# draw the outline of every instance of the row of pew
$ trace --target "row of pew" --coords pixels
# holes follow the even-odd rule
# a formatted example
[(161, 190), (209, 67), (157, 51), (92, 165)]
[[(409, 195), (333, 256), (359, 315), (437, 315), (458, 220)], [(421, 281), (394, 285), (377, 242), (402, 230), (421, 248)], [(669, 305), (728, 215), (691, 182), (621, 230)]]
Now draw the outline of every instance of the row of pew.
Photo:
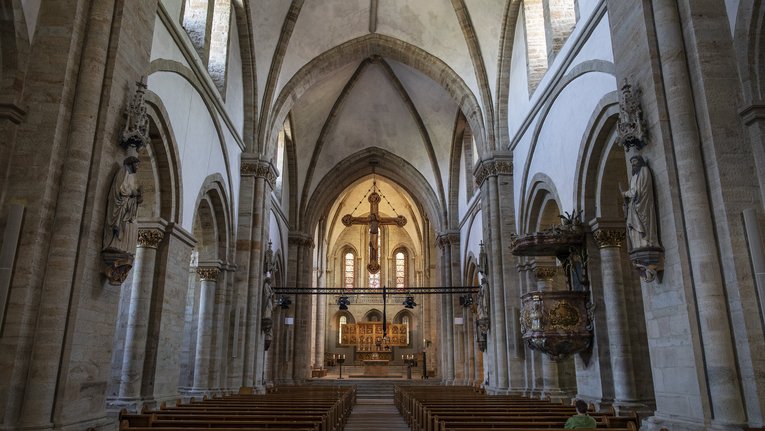
[[(546, 431), (562, 431), (566, 420), (576, 413), (575, 407), (552, 403), (548, 400), (542, 400), (518, 396), (487, 395), (471, 387), (449, 386), (445, 387), (423, 386), (395, 386), (394, 391), (394, 403), (413, 431), (468, 431), (489, 430), (538, 431), (542, 429)], [(637, 416), (615, 416), (613, 409), (606, 412), (595, 412), (592, 405), (589, 414), (598, 422), (598, 428), (609, 429), (613, 431), (636, 431), (638, 422)]]
[(199, 431), (203, 430), (230, 431), (265, 430), (276, 431), (341, 431), (356, 401), (356, 387), (286, 386), (274, 388), (266, 394), (254, 394), (243, 391), (235, 395), (218, 396), (199, 400), (192, 399), (186, 405), (177, 400), (175, 407), (162, 402), (157, 410), (145, 408), (140, 414), (132, 414), (123, 410), (120, 414), (120, 431)]

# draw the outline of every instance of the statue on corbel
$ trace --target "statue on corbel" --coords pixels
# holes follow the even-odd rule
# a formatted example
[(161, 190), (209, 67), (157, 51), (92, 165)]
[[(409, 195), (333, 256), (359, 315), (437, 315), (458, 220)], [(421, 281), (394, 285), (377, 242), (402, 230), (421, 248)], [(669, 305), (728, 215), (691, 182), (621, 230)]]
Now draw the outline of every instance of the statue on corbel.
[(631, 170), (629, 188), (621, 191), (624, 201), (624, 211), (626, 219), (629, 255), (634, 267), (640, 272), (641, 279), (646, 282), (653, 282), (663, 270), (664, 252), (659, 240), (652, 172), (647, 161), (640, 153), (647, 143), (647, 135), (639, 100), (639, 91), (632, 93), (632, 86), (625, 80), (622, 89), (622, 99), (620, 103), (619, 123), (617, 127), (619, 143), (628, 154), (634, 147), (633, 153), (629, 159)]
[(480, 244), (479, 260), (477, 269), (480, 284), (477, 296), (476, 307), (477, 314), (476, 325), (477, 330), (476, 335), (479, 348), (482, 352), (486, 352), (487, 346), (488, 333), (490, 326), (490, 309), (488, 277), (488, 259), (485, 251), (485, 247), (482, 240)]
[(270, 240), (264, 258), (264, 269), (262, 306), (261, 325), (261, 331), (265, 336), (264, 351), (269, 349), (272, 337), (272, 329), (273, 325), (272, 314), (274, 306), (274, 292), (272, 286), (272, 277), (275, 270), (275, 262), (273, 256), (272, 243)]
[(133, 265), (138, 231), (136, 221), (138, 206), (143, 202), (143, 192), (138, 180), (137, 174), (140, 163), (138, 156), (139, 151), (150, 142), (149, 133), (149, 121), (144, 100), (146, 84), (142, 82), (137, 82), (137, 88), (125, 112), (126, 122), (120, 136), (120, 146), (127, 152), (120, 170), (115, 174), (109, 191), (101, 253), (105, 265), (103, 271), (111, 285), (119, 286), (123, 283)]

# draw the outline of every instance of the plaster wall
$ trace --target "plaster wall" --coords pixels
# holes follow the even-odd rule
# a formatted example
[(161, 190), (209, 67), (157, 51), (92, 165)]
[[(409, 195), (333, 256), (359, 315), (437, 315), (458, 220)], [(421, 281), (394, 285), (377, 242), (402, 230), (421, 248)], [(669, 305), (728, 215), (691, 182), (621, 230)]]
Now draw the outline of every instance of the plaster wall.
[[(210, 175), (220, 173), (225, 180), (227, 194), (231, 185), (223, 153), (225, 147), (221, 143), (216, 132), (216, 127), (204, 102), (195, 88), (187, 81), (176, 74), (167, 72), (158, 72), (151, 75), (148, 81), (149, 89), (158, 94), (164, 103), (174, 131), (180, 157), (183, 211), (183, 219), (180, 223), (184, 229), (191, 231), (198, 197), (204, 180)], [(232, 195), (237, 196), (238, 190)]]
[(498, 45), (502, 35), (502, 26), (507, 8), (506, 3), (512, 2), (473, 2), (467, 1), (465, 5), (469, 13), (471, 22), (477, 37), (488, 80), (489, 91), (493, 95), (497, 94), (497, 88), (498, 58), (500, 50)]
[(158, 15), (155, 20), (155, 30), (153, 35), (151, 55), (151, 61), (158, 59), (164, 59), (178, 62), (187, 67), (190, 67), (189, 63), (176, 44), (167, 28)]
[(526, 38), (524, 26), (525, 16), (522, 7), (520, 9), (515, 29), (512, 57), (510, 65), (509, 80), (509, 97), (507, 109), (508, 115), (508, 128), (509, 136), (515, 135), (519, 129), (527, 114), (529, 107), (528, 82), (526, 50)]
[[(226, 92), (225, 108), (235, 127), (235, 131), (239, 136), (243, 136), (244, 130), (244, 87), (242, 71), (241, 49), (238, 34), (238, 26), (237, 21), (232, 15), (229, 40), (228, 57), (226, 72), (226, 83), (227, 87)], [(230, 140), (229, 144), (234, 140)]]
[(36, 29), (37, 23), (41, 0), (22, 0), (22, 7), (24, 14), (25, 20), (27, 25), (28, 35), (30, 43), (34, 42), (33, 41), (34, 35)]
[[(579, 146), (585, 133), (589, 119), (603, 94), (612, 91), (616, 85), (615, 78), (608, 74), (597, 72), (586, 74), (576, 79), (563, 89), (553, 103), (536, 138), (536, 145), (526, 181), (532, 178), (538, 172), (546, 174), (553, 182), (558, 193), (562, 211), (571, 211), (575, 205), (574, 191), (576, 167), (580, 150)], [(527, 182), (527, 192), (532, 184)]]

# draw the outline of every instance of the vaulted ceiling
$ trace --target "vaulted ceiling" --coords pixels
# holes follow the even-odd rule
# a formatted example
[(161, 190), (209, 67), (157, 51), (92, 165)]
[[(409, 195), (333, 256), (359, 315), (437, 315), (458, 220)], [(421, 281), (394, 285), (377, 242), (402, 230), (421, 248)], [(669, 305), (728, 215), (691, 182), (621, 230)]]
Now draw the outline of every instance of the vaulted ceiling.
[(289, 204), (305, 207), (321, 181), (328, 175), (337, 175), (335, 166), (348, 157), (370, 147), (376, 147), (399, 157), (420, 173), (430, 186), (439, 206), (446, 209), (453, 144), (460, 113), (465, 116), (479, 145), (491, 145), (493, 107), (499, 80), (497, 73), (507, 10), (516, 1), (496, 0), (438, 0), (416, 1), (394, 0), (333, 0), (311, 1), (259, 0), (250, 4), (262, 139), (273, 141), (284, 121), (290, 121), (294, 148), (295, 169), (290, 175), (296, 184), (298, 201)]

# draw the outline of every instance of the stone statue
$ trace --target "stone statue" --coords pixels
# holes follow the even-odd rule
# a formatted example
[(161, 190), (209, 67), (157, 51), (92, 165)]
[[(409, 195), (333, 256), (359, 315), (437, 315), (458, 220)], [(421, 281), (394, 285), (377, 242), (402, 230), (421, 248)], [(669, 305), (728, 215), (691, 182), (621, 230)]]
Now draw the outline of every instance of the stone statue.
[(143, 200), (141, 187), (138, 182), (137, 173), (140, 162), (134, 151), (123, 161), (123, 167), (115, 177), (110, 190), (103, 241), (103, 251), (119, 251), (128, 253), (132, 255), (135, 251), (137, 236), (137, 224), (135, 223), (139, 205)]
[(274, 301), (275, 293), (272, 287), (272, 277), (275, 270), (276, 266), (273, 256), (272, 244), (270, 240), (267, 249), (265, 253), (264, 266), (263, 300), (262, 309), (262, 319), (271, 319), (274, 306)]
[(489, 318), (489, 300), (488, 283), (486, 277), (482, 275), (477, 296), (477, 310), (478, 318), (480, 319)]
[(624, 198), (628, 236), (631, 250), (646, 248), (659, 247), (657, 231), (652, 176), (650, 169), (641, 155), (635, 155), (630, 158), (632, 173), (628, 191), (622, 191)]

